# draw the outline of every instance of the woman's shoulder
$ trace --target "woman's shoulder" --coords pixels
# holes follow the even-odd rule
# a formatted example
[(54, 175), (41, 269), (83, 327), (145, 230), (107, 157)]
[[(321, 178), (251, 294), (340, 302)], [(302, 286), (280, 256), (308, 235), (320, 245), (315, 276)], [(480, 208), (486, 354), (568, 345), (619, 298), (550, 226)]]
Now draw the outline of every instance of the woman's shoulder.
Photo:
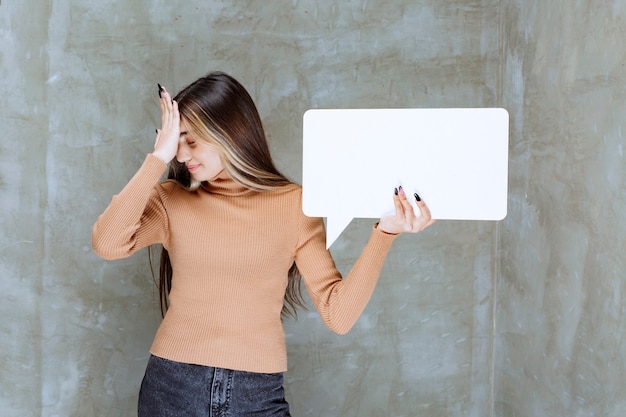
[(165, 200), (174, 198), (187, 197), (194, 192), (187, 190), (183, 187), (176, 181), (171, 179), (166, 179), (157, 185), (156, 189), (161, 198)]
[(302, 186), (294, 182), (290, 182), (275, 189), (271, 191), (278, 195), (284, 195), (288, 197), (295, 198), (300, 198), (302, 191)]
[(276, 204), (285, 207), (290, 207), (294, 209), (298, 209), (301, 207), (302, 195), (302, 187), (296, 183), (290, 182), (268, 191), (258, 193), (259, 197), (264, 195), (267, 197), (261, 197), (272, 204)]
[(302, 188), (302, 186), (301, 185), (294, 182), (287, 183), (284, 187), (287, 192), (301, 192)]

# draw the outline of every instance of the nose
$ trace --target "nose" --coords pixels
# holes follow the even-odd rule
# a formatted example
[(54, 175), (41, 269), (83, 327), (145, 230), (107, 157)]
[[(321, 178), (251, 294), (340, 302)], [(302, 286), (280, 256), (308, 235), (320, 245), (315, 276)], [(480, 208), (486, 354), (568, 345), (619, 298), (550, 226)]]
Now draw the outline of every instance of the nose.
[(181, 143), (179, 143), (176, 156), (178, 162), (183, 163), (188, 162), (191, 158), (191, 156), (189, 151), (185, 145)]

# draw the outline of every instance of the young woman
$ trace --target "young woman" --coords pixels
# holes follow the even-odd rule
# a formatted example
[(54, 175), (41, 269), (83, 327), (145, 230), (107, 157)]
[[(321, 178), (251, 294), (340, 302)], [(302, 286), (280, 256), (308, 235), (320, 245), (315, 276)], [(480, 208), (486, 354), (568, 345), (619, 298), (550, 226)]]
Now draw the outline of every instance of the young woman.
[[(260, 118), (251, 97), (235, 79), (223, 73), (215, 72), (199, 79), (182, 90), (174, 99), (159, 85), (162, 126), (158, 129), (154, 148), (136, 174), (99, 217), (93, 228), (93, 248), (98, 255), (106, 259), (125, 258), (147, 245), (162, 244), (160, 291), (164, 318), (155, 337), (139, 397), (139, 416), (289, 416), (289, 408), (284, 398), (283, 373), (288, 367), (281, 313), (293, 313), (302, 303), (299, 286), (301, 276), (324, 323), (333, 331), (343, 334), (351, 328), (369, 301), (384, 261), (396, 235), (405, 232), (419, 232), (434, 222), (425, 204), (415, 195), (421, 215), (416, 215), (401, 186), (394, 194), (395, 214), (382, 218), (373, 228), (370, 239), (347, 277), (342, 278), (325, 246), (325, 232), (322, 219), (305, 217), (301, 208), (301, 187), (292, 183), (277, 170), (271, 158)], [(168, 181), (159, 181), (169, 163)]]

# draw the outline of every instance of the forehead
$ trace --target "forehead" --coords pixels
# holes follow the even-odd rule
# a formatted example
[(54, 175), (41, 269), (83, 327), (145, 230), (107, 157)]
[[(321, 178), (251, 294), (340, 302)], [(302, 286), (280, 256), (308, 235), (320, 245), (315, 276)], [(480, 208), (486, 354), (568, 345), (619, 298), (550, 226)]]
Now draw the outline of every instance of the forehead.
[(185, 139), (189, 139), (189, 136), (191, 136), (191, 134), (188, 129), (184, 121), (181, 117), (180, 126), (180, 135), (179, 137), (181, 141), (184, 141)]

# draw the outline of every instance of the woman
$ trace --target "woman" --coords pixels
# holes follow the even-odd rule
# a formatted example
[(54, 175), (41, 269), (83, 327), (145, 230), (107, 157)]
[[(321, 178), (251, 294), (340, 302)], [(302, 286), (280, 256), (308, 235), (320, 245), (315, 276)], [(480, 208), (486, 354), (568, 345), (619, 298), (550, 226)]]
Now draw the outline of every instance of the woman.
[[(276, 169), (272, 161), (260, 118), (251, 97), (235, 79), (223, 73), (215, 72), (199, 79), (182, 90), (174, 99), (159, 85), (162, 126), (158, 129), (154, 149), (128, 184), (112, 201), (93, 227), (93, 249), (104, 259), (117, 259), (129, 256), (141, 248), (156, 244), (163, 244), (160, 287), (162, 309), (167, 311), (155, 337), (139, 398), (139, 416), (181, 416), (231, 415), (290, 416), (282, 385), (287, 359), (281, 313), (292, 312), (302, 303), (298, 286), (301, 273), (312, 301), (326, 325), (341, 335), (351, 328), (369, 301), (388, 251), (396, 235), (405, 232), (419, 232), (434, 222), (425, 204), (415, 195), (421, 215), (417, 217), (401, 186), (394, 194), (395, 214), (379, 219), (360, 257), (346, 278), (342, 279), (325, 247), (325, 232), (322, 219), (305, 217), (301, 208), (301, 187), (292, 183)], [(169, 179), (160, 184), (160, 179), (169, 163)]]

